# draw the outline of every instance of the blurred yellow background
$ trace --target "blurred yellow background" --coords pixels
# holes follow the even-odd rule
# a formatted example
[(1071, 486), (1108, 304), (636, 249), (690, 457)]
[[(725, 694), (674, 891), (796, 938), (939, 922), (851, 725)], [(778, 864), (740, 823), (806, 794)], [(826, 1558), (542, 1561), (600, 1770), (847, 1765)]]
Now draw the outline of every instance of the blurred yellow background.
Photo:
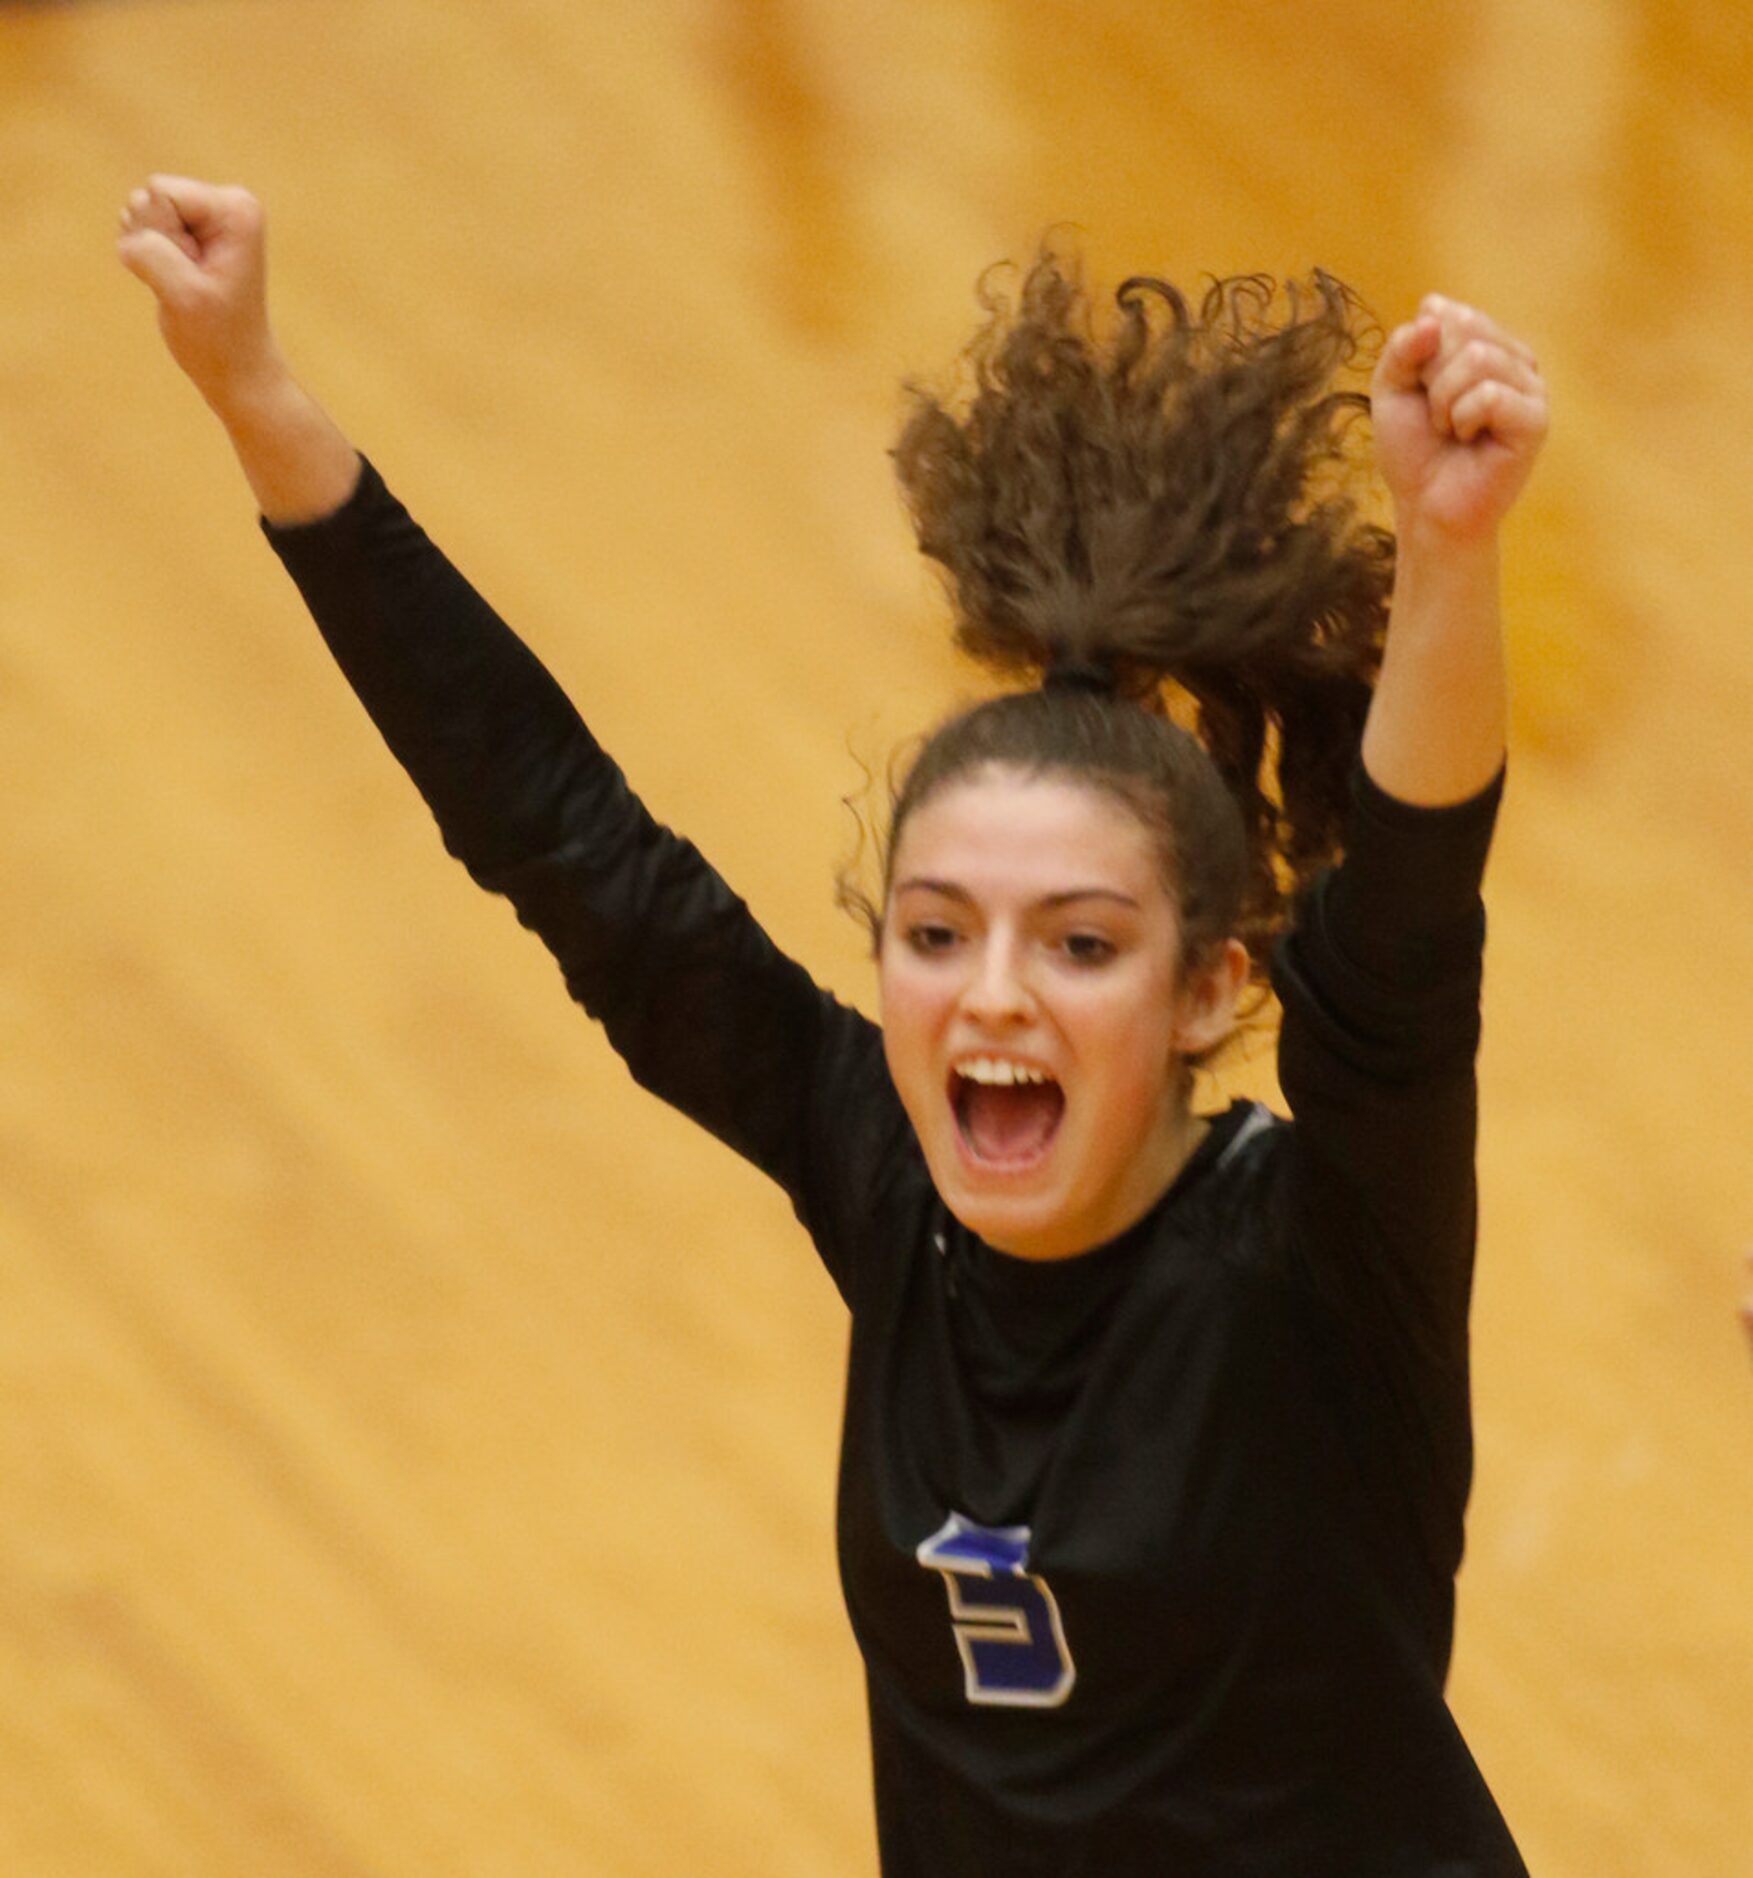
[(149, 297), (112, 258), (114, 211), (149, 169), (248, 183), (268, 204), (276, 323), (296, 366), (432, 532), (555, 669), (656, 810), (692, 835), (820, 977), (869, 1005), (869, 969), (829, 890), (865, 762), (967, 694), (884, 460), (904, 375), (941, 373), (974, 325), (977, 274), (1061, 222), (1080, 226), (1095, 277), (1331, 267), (1392, 321), (1431, 288), (1480, 302), (1537, 345), (1554, 394), (1555, 434), (1508, 543), (1519, 743), (1491, 881), (1476, 1395), (1480, 1458), (1452, 1699), (1535, 1872), (1546, 1878), (1728, 1878), (1753, 1868), (1753, 1373), (1732, 1311), (1753, 1214), (1753, 830), (1748, 439), (1753, 436), (1753, 43), (1742, 7), (1708, 0), (1229, 0), (497, 0), (148, 0), (0, 10), (0, 779), (0, 1869), (41, 1878), (873, 1874), (861, 1679), (834, 1582), (831, 1503), (843, 1329), (835, 1295), (775, 1191), (636, 1091), (503, 906), (474, 894), (338, 678), (264, 544), (223, 436), (158, 347)]

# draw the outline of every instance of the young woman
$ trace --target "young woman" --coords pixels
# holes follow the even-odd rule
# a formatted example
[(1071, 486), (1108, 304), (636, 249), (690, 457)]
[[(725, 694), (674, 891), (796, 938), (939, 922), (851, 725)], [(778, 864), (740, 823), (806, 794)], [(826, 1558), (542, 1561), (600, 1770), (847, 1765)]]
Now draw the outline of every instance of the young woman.
[[(949, 572), (968, 649), (1043, 683), (991, 699), (936, 731), (899, 790), (874, 924), (882, 1029), (817, 990), (690, 846), (652, 821), (541, 666), (445, 560), (282, 364), (264, 312), (262, 212), (247, 193), (160, 175), (128, 199), (119, 253), (155, 292), (168, 347), (226, 425), (279, 553), (345, 673), (476, 881), (509, 897), (641, 1081), (763, 1167), (788, 1193), (852, 1313), (838, 1518), (844, 1594), (866, 1667), (883, 1872), (903, 1875), (1278, 1874), (1283, 1878), (1497, 1878), (1525, 1868), (1443, 1701), (1471, 1460), (1467, 1345), (1483, 868), (1501, 783), (1505, 717), (1495, 538), (1543, 437), (1545, 393), (1529, 350), (1473, 308), (1435, 297), (1385, 340), (1368, 399), (1333, 387), (1358, 350), (1358, 309), (1325, 275), (1284, 299), (1262, 280), (1218, 282), (1195, 312), (1165, 282), (1129, 281), (1099, 330), (1065, 266), (1044, 259), (974, 347), (974, 396), (958, 411), (918, 392), (896, 456), (924, 550)], [(1189, 1070), (1224, 1042), (1246, 990), (1269, 974), (1282, 1009), (1280, 1075), (1294, 1121), (1244, 1102), (1209, 1118), (1188, 1106)], [(1348, 462), (1366, 401), (1398, 540), (1365, 523), (1348, 492)]]

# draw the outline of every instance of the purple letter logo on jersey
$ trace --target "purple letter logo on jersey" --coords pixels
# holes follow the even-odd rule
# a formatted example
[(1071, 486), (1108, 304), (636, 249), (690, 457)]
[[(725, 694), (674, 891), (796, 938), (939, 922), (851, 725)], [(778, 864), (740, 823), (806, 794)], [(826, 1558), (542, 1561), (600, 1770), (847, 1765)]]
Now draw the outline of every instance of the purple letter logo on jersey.
[(1075, 1681), (1075, 1670), (1064, 1639), (1057, 1601), (1042, 1577), (1026, 1571), (1031, 1533), (1027, 1526), (987, 1528), (952, 1512), (941, 1528), (918, 1546), (916, 1557), (923, 1566), (941, 1572), (947, 1588), (953, 1632), (964, 1667), (967, 1699), (974, 1704), (1054, 1707), (1066, 1702)]

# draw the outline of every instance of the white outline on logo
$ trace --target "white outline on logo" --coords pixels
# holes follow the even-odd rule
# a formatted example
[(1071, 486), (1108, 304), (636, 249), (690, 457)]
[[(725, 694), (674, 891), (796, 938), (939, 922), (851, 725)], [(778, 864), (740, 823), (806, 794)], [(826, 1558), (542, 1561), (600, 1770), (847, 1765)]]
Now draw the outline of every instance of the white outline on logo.
[(917, 1563), (944, 1576), (954, 1636), (963, 1665), (966, 1697), (970, 1704), (1046, 1708), (1062, 1706), (1072, 1691), (1077, 1674), (1064, 1635), (1059, 1608), (1052, 1590), (1039, 1575), (1019, 1570), (1004, 1572), (1003, 1577), (1019, 1579), (1031, 1585), (1043, 1601), (1061, 1669), (1058, 1681), (1048, 1690), (994, 1689), (980, 1685), (972, 1646), (983, 1643), (1028, 1647), (1038, 1643), (1024, 1608), (996, 1609), (986, 1605), (970, 1606), (963, 1602), (957, 1579), (963, 1577), (999, 1581), (988, 1562), (959, 1556), (945, 1561), (938, 1549), (967, 1533), (989, 1533), (1017, 1547), (1026, 1562), (1031, 1534), (1029, 1527), (988, 1528), (952, 1512), (941, 1527), (916, 1548)]

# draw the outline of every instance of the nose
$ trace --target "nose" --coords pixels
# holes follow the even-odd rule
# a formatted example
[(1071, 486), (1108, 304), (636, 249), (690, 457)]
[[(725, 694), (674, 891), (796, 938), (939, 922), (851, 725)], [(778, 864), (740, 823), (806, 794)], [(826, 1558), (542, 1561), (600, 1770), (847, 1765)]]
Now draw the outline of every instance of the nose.
[(990, 1028), (1026, 1021), (1034, 1014), (1035, 1004), (1015, 944), (1002, 934), (990, 934), (977, 953), (974, 966), (965, 985), (961, 1001), (964, 1013), (972, 1020)]

